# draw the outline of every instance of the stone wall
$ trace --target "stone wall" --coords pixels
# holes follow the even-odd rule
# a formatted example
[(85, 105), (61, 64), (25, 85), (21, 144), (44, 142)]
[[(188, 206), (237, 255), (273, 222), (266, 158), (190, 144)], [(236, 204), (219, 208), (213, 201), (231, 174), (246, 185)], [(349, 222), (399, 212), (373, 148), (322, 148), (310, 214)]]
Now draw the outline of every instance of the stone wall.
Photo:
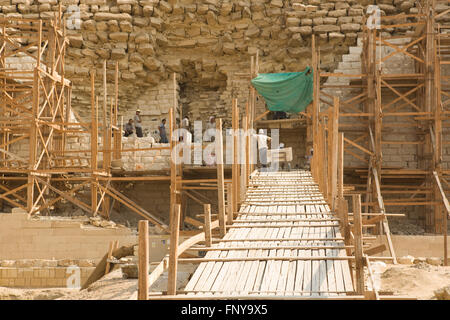
[(131, 230), (125, 227), (108, 229), (96, 227), (89, 225), (84, 225), (79, 221), (68, 219), (55, 219), (29, 220), (27, 213), (18, 212), (0, 214), (0, 260), (34, 259), (101, 259), (108, 250), (110, 241), (114, 240), (118, 240), (120, 245), (129, 245), (137, 243), (137, 236), (133, 234)]
[[(244, 0), (209, 0), (201, 2), (190, 0), (26, 0), (2, 0), (0, 4), (0, 15), (30, 18), (47, 18), (57, 12), (59, 3), (71, 22), (67, 31), (70, 41), (66, 56), (66, 77), (73, 80), (73, 105), (83, 117), (88, 112), (90, 88), (87, 80), (90, 68), (96, 68), (100, 76), (102, 61), (107, 60), (109, 86), (108, 91), (112, 93), (115, 64), (119, 62), (120, 78), (120, 112), (126, 120), (138, 108), (142, 108), (145, 122), (152, 123), (167, 115), (167, 107), (173, 105), (171, 87), (171, 74), (175, 71), (181, 88), (180, 95), (186, 98), (183, 108), (195, 118), (205, 119), (203, 112), (205, 104), (199, 102), (205, 99), (211, 101), (205, 106), (217, 105), (216, 109), (207, 110), (209, 114), (225, 115), (230, 116), (231, 96), (244, 101), (248, 93), (248, 85), (236, 87), (237, 72), (250, 72), (250, 56), (260, 51), (260, 72), (301, 71), (311, 62), (311, 34), (316, 34), (322, 49), (322, 62), (325, 70), (333, 70), (350, 45), (354, 44), (362, 23), (365, 6), (372, 1), (342, 0)], [(379, 7), (386, 13), (393, 14), (400, 12), (413, 13), (417, 11), (412, 1), (383, 0)], [(78, 18), (73, 9), (79, 10), (79, 21), (71, 18)], [(153, 124), (148, 124), (149, 129), (154, 130)], [(101, 77), (96, 77), (100, 85)]]
[[(443, 236), (439, 235), (391, 235), (392, 240), (396, 255), (398, 257), (404, 256), (423, 257), (427, 258), (432, 257), (443, 257)], [(388, 248), (386, 237), (382, 236), (377, 236), (377, 240), (373, 244), (374, 246), (380, 244), (385, 244), (386, 248)], [(377, 256), (389, 256), (389, 251), (387, 250), (381, 253), (375, 255)]]
[[(74, 267), (0, 267), (0, 287), (29, 288), (47, 288), (68, 287), (68, 284), (73, 286), (73, 276), (75, 273)], [(79, 267), (80, 285), (82, 285), (88, 278), (95, 268), (96, 267)]]

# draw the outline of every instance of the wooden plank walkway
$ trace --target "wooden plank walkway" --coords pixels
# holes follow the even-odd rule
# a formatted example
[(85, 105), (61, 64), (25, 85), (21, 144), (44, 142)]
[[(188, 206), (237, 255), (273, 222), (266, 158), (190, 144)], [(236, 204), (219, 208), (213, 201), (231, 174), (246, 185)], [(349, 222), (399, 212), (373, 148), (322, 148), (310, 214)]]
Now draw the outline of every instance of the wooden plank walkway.
[(347, 292), (354, 292), (348, 261), (343, 248), (344, 244), (336, 216), (330, 210), (309, 171), (297, 170), (288, 172), (257, 172), (252, 175), (245, 200), (242, 204), (238, 216), (224, 238), (215, 242), (212, 247), (218, 250), (208, 250), (204, 262), (200, 263), (184, 290), (188, 296), (253, 296), (264, 295), (292, 297), (302, 296), (315, 298), (345, 296)]

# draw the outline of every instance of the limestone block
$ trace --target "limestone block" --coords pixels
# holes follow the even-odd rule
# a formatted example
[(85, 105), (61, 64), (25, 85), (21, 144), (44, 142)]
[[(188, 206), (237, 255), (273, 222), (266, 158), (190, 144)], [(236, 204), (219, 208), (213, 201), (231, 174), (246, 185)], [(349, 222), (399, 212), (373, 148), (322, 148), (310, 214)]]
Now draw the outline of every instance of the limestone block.
[(349, 32), (356, 32), (360, 30), (361, 28), (362, 27), (358, 24), (354, 23), (345, 23), (340, 26), (342, 32), (346, 33)]
[(441, 258), (435, 257), (430, 257), (426, 259), (426, 262), (431, 265), (436, 266), (440, 266), (442, 262), (441, 263)]
[(340, 31), (340, 27), (339, 26), (331, 25), (317, 25), (319, 26), (314, 26), (313, 29), (315, 33), (321, 33), (334, 32), (338, 32)]
[(98, 12), (94, 14), (94, 20), (99, 21), (105, 21), (116, 20), (120, 21), (124, 20), (128, 21), (132, 21), (132, 18), (130, 14), (124, 13), (112, 13), (102, 12)]
[(333, 10), (328, 12), (328, 16), (333, 17), (341, 17), (346, 15), (347, 14), (347, 10), (345, 9), (342, 9), (338, 10)]
[(398, 257), (397, 259), (398, 263), (402, 264), (406, 264), (409, 265), (413, 264), (414, 260), (414, 258), (415, 257), (407, 255), (409, 256)]

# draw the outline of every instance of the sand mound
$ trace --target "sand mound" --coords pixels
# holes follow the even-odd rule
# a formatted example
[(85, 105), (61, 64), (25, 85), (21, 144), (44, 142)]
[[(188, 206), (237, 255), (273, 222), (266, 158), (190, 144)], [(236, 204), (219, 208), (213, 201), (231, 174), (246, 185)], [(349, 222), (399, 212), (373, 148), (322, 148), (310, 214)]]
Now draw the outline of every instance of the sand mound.
[(419, 299), (434, 299), (434, 291), (447, 285), (450, 285), (450, 267), (439, 267), (427, 265), (428, 267), (422, 264), (420, 267), (416, 266), (403, 266), (405, 265), (392, 266), (385, 271), (381, 276), (381, 291), (392, 291), (394, 294), (399, 295), (415, 297)]

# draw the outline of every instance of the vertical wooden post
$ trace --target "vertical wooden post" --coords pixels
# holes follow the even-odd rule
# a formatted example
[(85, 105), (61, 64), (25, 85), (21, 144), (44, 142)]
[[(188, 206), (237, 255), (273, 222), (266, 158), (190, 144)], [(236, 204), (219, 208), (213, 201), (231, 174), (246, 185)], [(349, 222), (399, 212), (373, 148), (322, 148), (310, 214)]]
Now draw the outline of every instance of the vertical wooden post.
[[(97, 151), (98, 145), (97, 141), (98, 135), (97, 114), (96, 109), (97, 111), (97, 105), (95, 94), (95, 74), (93, 68), (91, 71), (91, 133), (91, 169), (93, 173), (97, 170)], [(96, 182), (94, 176), (91, 185), (91, 208), (92, 212), (96, 212), (97, 206), (97, 187)]]
[[(313, 98), (312, 121), (312, 127), (313, 143), (317, 138), (319, 126), (320, 98), (320, 77), (318, 53), (315, 42), (315, 35), (312, 35), (312, 58), (313, 80)], [(313, 151), (316, 152), (316, 150)]]
[(445, 210), (442, 210), (442, 206), (441, 209), (441, 213), (440, 211), (442, 222), (442, 230), (444, 241), (444, 266), (448, 266), (448, 249), (447, 232), (448, 216), (450, 212), (450, 205), (441, 184), (439, 176), (437, 172), (433, 170), (434, 179), (435, 177), (435, 182), (434, 184), (437, 189), (440, 196), (440, 200), (443, 202)]
[(115, 87), (114, 116), (113, 121), (114, 125), (118, 127), (119, 128), (115, 130), (114, 139), (114, 150), (113, 159), (116, 160), (121, 159), (121, 155), (122, 133), (122, 122), (119, 127), (118, 118), (118, 79), (119, 75), (118, 62), (116, 62), (115, 75)]
[(174, 211), (172, 215), (171, 224), (170, 247), (169, 257), (168, 278), (168, 286), (167, 295), (175, 295), (176, 293), (177, 274), (178, 252), (179, 231), (180, 223), (180, 217), (181, 207), (179, 203), (174, 206)]
[(448, 259), (449, 261), (448, 254), (448, 212), (444, 210), (443, 211), (443, 229), (444, 247), (444, 266), (448, 266)]
[(212, 239), (211, 220), (211, 205), (209, 204), (204, 204), (204, 227), (203, 227), (205, 234), (205, 244), (207, 247), (211, 247), (212, 245)]
[(344, 195), (344, 144), (344, 133), (339, 133), (338, 142), (338, 171), (337, 175), (338, 185), (338, 197), (343, 199)]
[(363, 253), (362, 230), (361, 205), (361, 198), (359, 194), (353, 196), (353, 210), (354, 232), (355, 260), (356, 282), (356, 290), (357, 294), (364, 294), (365, 289), (364, 284), (364, 274)]
[(226, 232), (225, 211), (225, 196), (224, 176), (223, 153), (223, 147), (222, 124), (222, 119), (216, 119), (216, 130), (215, 143), (216, 151), (215, 149), (216, 159), (217, 176), (218, 192), (218, 204), (219, 224), (221, 236), (224, 236)]
[(247, 133), (248, 126), (247, 120), (248, 120), (247, 116), (244, 116), (242, 120), (243, 132), (244, 136), (241, 136), (240, 143), (240, 158), (241, 168), (240, 172), (241, 176), (240, 183), (240, 199), (243, 199), (245, 196), (247, 185), (247, 177), (248, 173), (247, 168), (248, 150), (248, 146), (247, 144), (248, 140)]
[(138, 271), (139, 275), (138, 288), (138, 300), (148, 300), (148, 287), (149, 281), (148, 277), (149, 271), (149, 248), (148, 225), (148, 220), (140, 220), (138, 226), (139, 230), (139, 234), (138, 253), (139, 257), (138, 261), (139, 265)]
[(239, 125), (239, 121), (238, 116), (239, 116), (237, 104), (237, 99), (233, 99), (232, 108), (232, 113), (233, 117), (232, 121), (233, 127), (232, 126), (233, 132), (233, 153), (232, 176), (232, 181), (233, 195), (232, 199), (233, 203), (233, 213), (238, 211), (239, 187), (239, 167), (238, 163), (239, 159), (238, 157), (239, 141), (238, 133)]
[(329, 175), (328, 179), (329, 183), (329, 188), (328, 192), (329, 200), (332, 210), (336, 209), (335, 208), (334, 201), (337, 195), (337, 188), (338, 180), (337, 182), (338, 168), (338, 135), (339, 113), (339, 98), (334, 96), (334, 105), (332, 109), (330, 107), (330, 113), (328, 131), (328, 169)]
[[(177, 190), (176, 181), (177, 175), (176, 168), (176, 164), (171, 157), (170, 162), (170, 172), (171, 176), (170, 191), (170, 217), (172, 217), (173, 216), (174, 208), (176, 201), (176, 194)], [(169, 124), (170, 126), (169, 137), (170, 148), (172, 155), (175, 151), (175, 143), (172, 138), (173, 131), (174, 125), (174, 109), (172, 108), (170, 109), (169, 110)]]
[(102, 142), (103, 148), (103, 170), (107, 170), (110, 148), (108, 144), (109, 140), (108, 134), (107, 113), (107, 89), (106, 68), (106, 60), (104, 60), (103, 67), (103, 144)]
[(328, 166), (328, 158), (329, 160), (327, 149), (327, 144), (326, 146), (327, 141), (326, 137), (325, 124), (320, 122), (320, 126), (321, 144), (322, 145), (321, 150), (322, 154), (318, 157), (320, 157), (320, 164), (317, 169), (321, 171), (323, 175), (323, 188), (324, 188), (323, 192), (326, 196), (328, 193), (329, 186), (328, 181), (328, 172), (325, 168), (329, 167)]
[(173, 98), (174, 114), (175, 124), (176, 122), (176, 116), (178, 113), (178, 117), (180, 120), (180, 124), (182, 120), (182, 112), (181, 108), (182, 107), (178, 108), (177, 94), (177, 88), (176, 73), (173, 73), (172, 79), (173, 83)]
[(233, 191), (232, 184), (227, 184), (227, 224), (231, 225), (233, 222), (233, 213), (234, 215), (233, 208)]
[[(30, 171), (28, 175), (27, 196), (27, 207), (28, 213), (31, 213), (33, 209), (34, 191), (34, 184), (35, 180), (34, 176), (31, 171), (35, 170), (36, 157), (37, 149), (37, 124), (36, 120), (38, 116), (39, 104), (39, 97), (40, 93), (39, 88), (39, 76), (37, 67), (34, 71), (33, 91), (32, 114), (32, 118), (30, 132), (30, 142), (29, 163), (29, 167), (28, 167)], [(42, 28), (42, 20), (39, 27)]]
[[(111, 259), (112, 258), (112, 254), (114, 249), (114, 242), (112, 241), (110, 241), (109, 246), (108, 254), (107, 259)], [(106, 263), (105, 272), (105, 276), (108, 272), (109, 274), (110, 269), (110, 265), (111, 265), (109, 261), (107, 261)]]

